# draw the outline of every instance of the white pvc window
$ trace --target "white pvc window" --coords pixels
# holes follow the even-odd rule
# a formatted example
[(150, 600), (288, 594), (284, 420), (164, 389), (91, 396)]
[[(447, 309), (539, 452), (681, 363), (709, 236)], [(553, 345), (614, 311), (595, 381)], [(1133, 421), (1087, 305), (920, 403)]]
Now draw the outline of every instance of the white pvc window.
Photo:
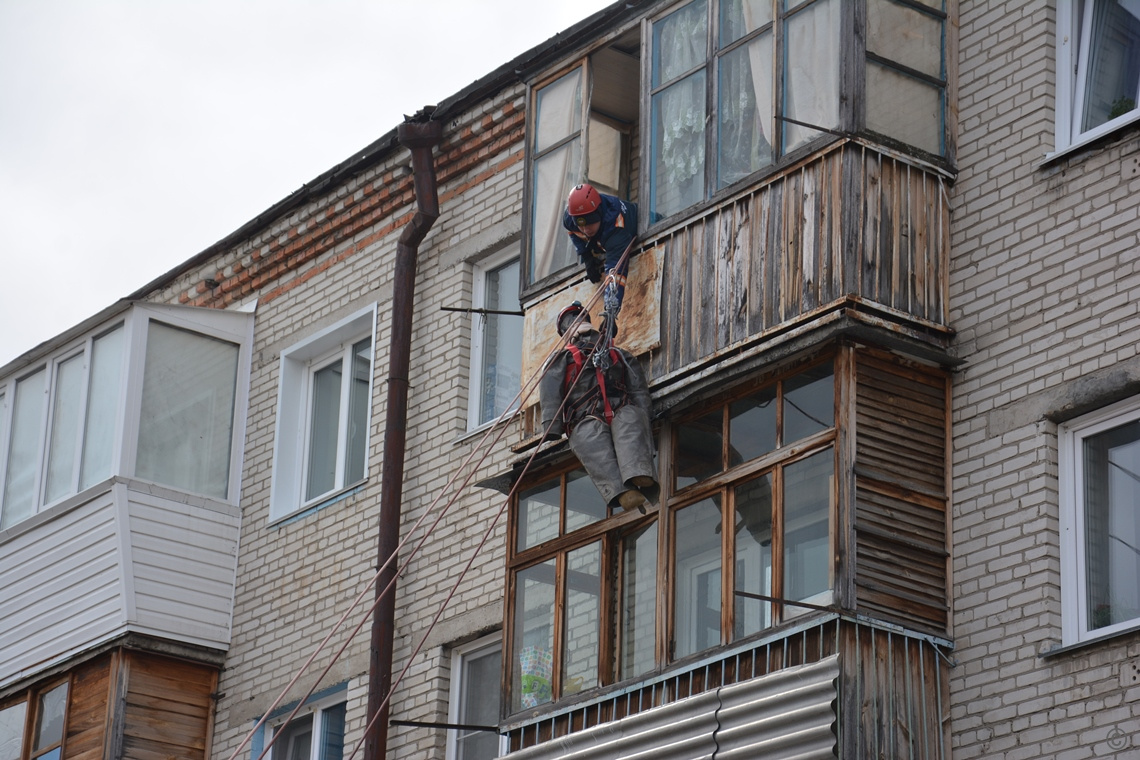
[(520, 276), (520, 260), (512, 254), (509, 258), (498, 257), (474, 267), (471, 387), (469, 401), (469, 428), (473, 429), (495, 420), (510, 408), (517, 407), (521, 381), (521, 360), (523, 337), (523, 317), (501, 312), (522, 312), (519, 300)]
[(366, 478), (372, 391), (375, 308), (371, 306), (282, 353), (271, 519), (277, 519), (322, 502), (360, 483)]
[(452, 657), (448, 723), (468, 727), (447, 730), (446, 760), (484, 760), (505, 754), (505, 739), (495, 732), (473, 727), (489, 728), (496, 726), (499, 719), (502, 645), (500, 634), (494, 634), (453, 650)]
[(1059, 455), (1062, 580), (1062, 614), (1063, 640), (1066, 645), (1108, 636), (1140, 626), (1140, 396), (1106, 408), (1060, 426)]
[(1086, 143), (1140, 118), (1140, 0), (1058, 0), (1057, 59), (1057, 150)]
[[(294, 718), (287, 723), (283, 719), (269, 722), (263, 741), (267, 744), (272, 736), (272, 745), (267, 756), (271, 760), (342, 760), (344, 753), (346, 703), (341, 695), (338, 701), (322, 700), (302, 708)], [(255, 757), (261, 752), (254, 752)]]

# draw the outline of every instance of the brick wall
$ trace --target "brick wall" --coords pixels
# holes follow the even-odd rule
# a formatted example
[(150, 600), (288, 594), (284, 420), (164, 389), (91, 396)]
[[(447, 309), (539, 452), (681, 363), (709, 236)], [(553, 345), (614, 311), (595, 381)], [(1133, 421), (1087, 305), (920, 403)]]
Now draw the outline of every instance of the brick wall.
[(1054, 146), (1055, 16), (1054, 4), (1032, 3), (1018, 9), (972, 1), (961, 3), (959, 177), (953, 188), (951, 303), (959, 357), (966, 362), (954, 380), (953, 546), (955, 667), (952, 671), (951, 706), (954, 757), (1054, 758), (1065, 759), (1140, 755), (1140, 690), (1122, 688), (1118, 675), (1123, 660), (1140, 655), (1140, 635), (1133, 634), (1043, 657), (1061, 644), (1061, 585), (1058, 497), (1057, 424), (1058, 415), (1104, 405), (1140, 376), (1140, 179), (1122, 177), (1123, 158), (1140, 154), (1140, 138), (1134, 129), (1052, 163), (1041, 163)]

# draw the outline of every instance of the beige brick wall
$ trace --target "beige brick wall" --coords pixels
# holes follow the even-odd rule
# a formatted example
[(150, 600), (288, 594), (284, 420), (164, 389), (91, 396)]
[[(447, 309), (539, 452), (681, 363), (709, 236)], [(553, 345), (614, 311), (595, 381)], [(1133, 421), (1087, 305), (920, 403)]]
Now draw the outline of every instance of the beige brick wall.
[(1054, 145), (1055, 13), (1050, 2), (1011, 5), (961, 2), (959, 177), (953, 188), (951, 300), (958, 356), (966, 362), (954, 380), (953, 550), (955, 667), (952, 671), (951, 710), (954, 758), (1079, 758), (1140, 756), (1140, 690), (1125, 691), (1118, 678), (1122, 661), (1140, 655), (1140, 634), (1131, 634), (1046, 657), (1042, 655), (1061, 644), (1061, 580), (1059, 534), (1057, 424), (1058, 415), (1102, 405), (1140, 378), (1140, 181), (1120, 174), (1124, 157), (1140, 155), (1140, 137), (1134, 129), (1053, 163), (1041, 164)]

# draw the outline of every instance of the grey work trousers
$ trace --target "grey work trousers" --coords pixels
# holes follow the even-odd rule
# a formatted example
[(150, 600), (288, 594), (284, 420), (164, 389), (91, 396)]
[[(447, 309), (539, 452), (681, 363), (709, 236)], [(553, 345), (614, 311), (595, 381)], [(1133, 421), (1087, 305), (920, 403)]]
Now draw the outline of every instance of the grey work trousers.
[(633, 404), (627, 404), (618, 409), (609, 425), (597, 418), (587, 417), (575, 425), (569, 439), (570, 448), (580, 461), (608, 506), (617, 507), (620, 494), (633, 488), (631, 481), (634, 477), (649, 476), (656, 484), (656, 472), (654, 468), (652, 434), (649, 418), (643, 409)]

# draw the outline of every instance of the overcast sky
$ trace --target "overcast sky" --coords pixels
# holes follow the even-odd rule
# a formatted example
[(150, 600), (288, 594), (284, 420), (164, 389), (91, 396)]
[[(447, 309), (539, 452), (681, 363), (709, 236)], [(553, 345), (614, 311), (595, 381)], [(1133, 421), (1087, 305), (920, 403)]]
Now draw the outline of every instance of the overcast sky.
[(295, 0), (0, 0), (0, 325), (0, 365), (87, 318), (210, 246), (301, 186), (397, 126), (405, 115), (443, 100), (519, 54), (610, 4), (608, 0)]

